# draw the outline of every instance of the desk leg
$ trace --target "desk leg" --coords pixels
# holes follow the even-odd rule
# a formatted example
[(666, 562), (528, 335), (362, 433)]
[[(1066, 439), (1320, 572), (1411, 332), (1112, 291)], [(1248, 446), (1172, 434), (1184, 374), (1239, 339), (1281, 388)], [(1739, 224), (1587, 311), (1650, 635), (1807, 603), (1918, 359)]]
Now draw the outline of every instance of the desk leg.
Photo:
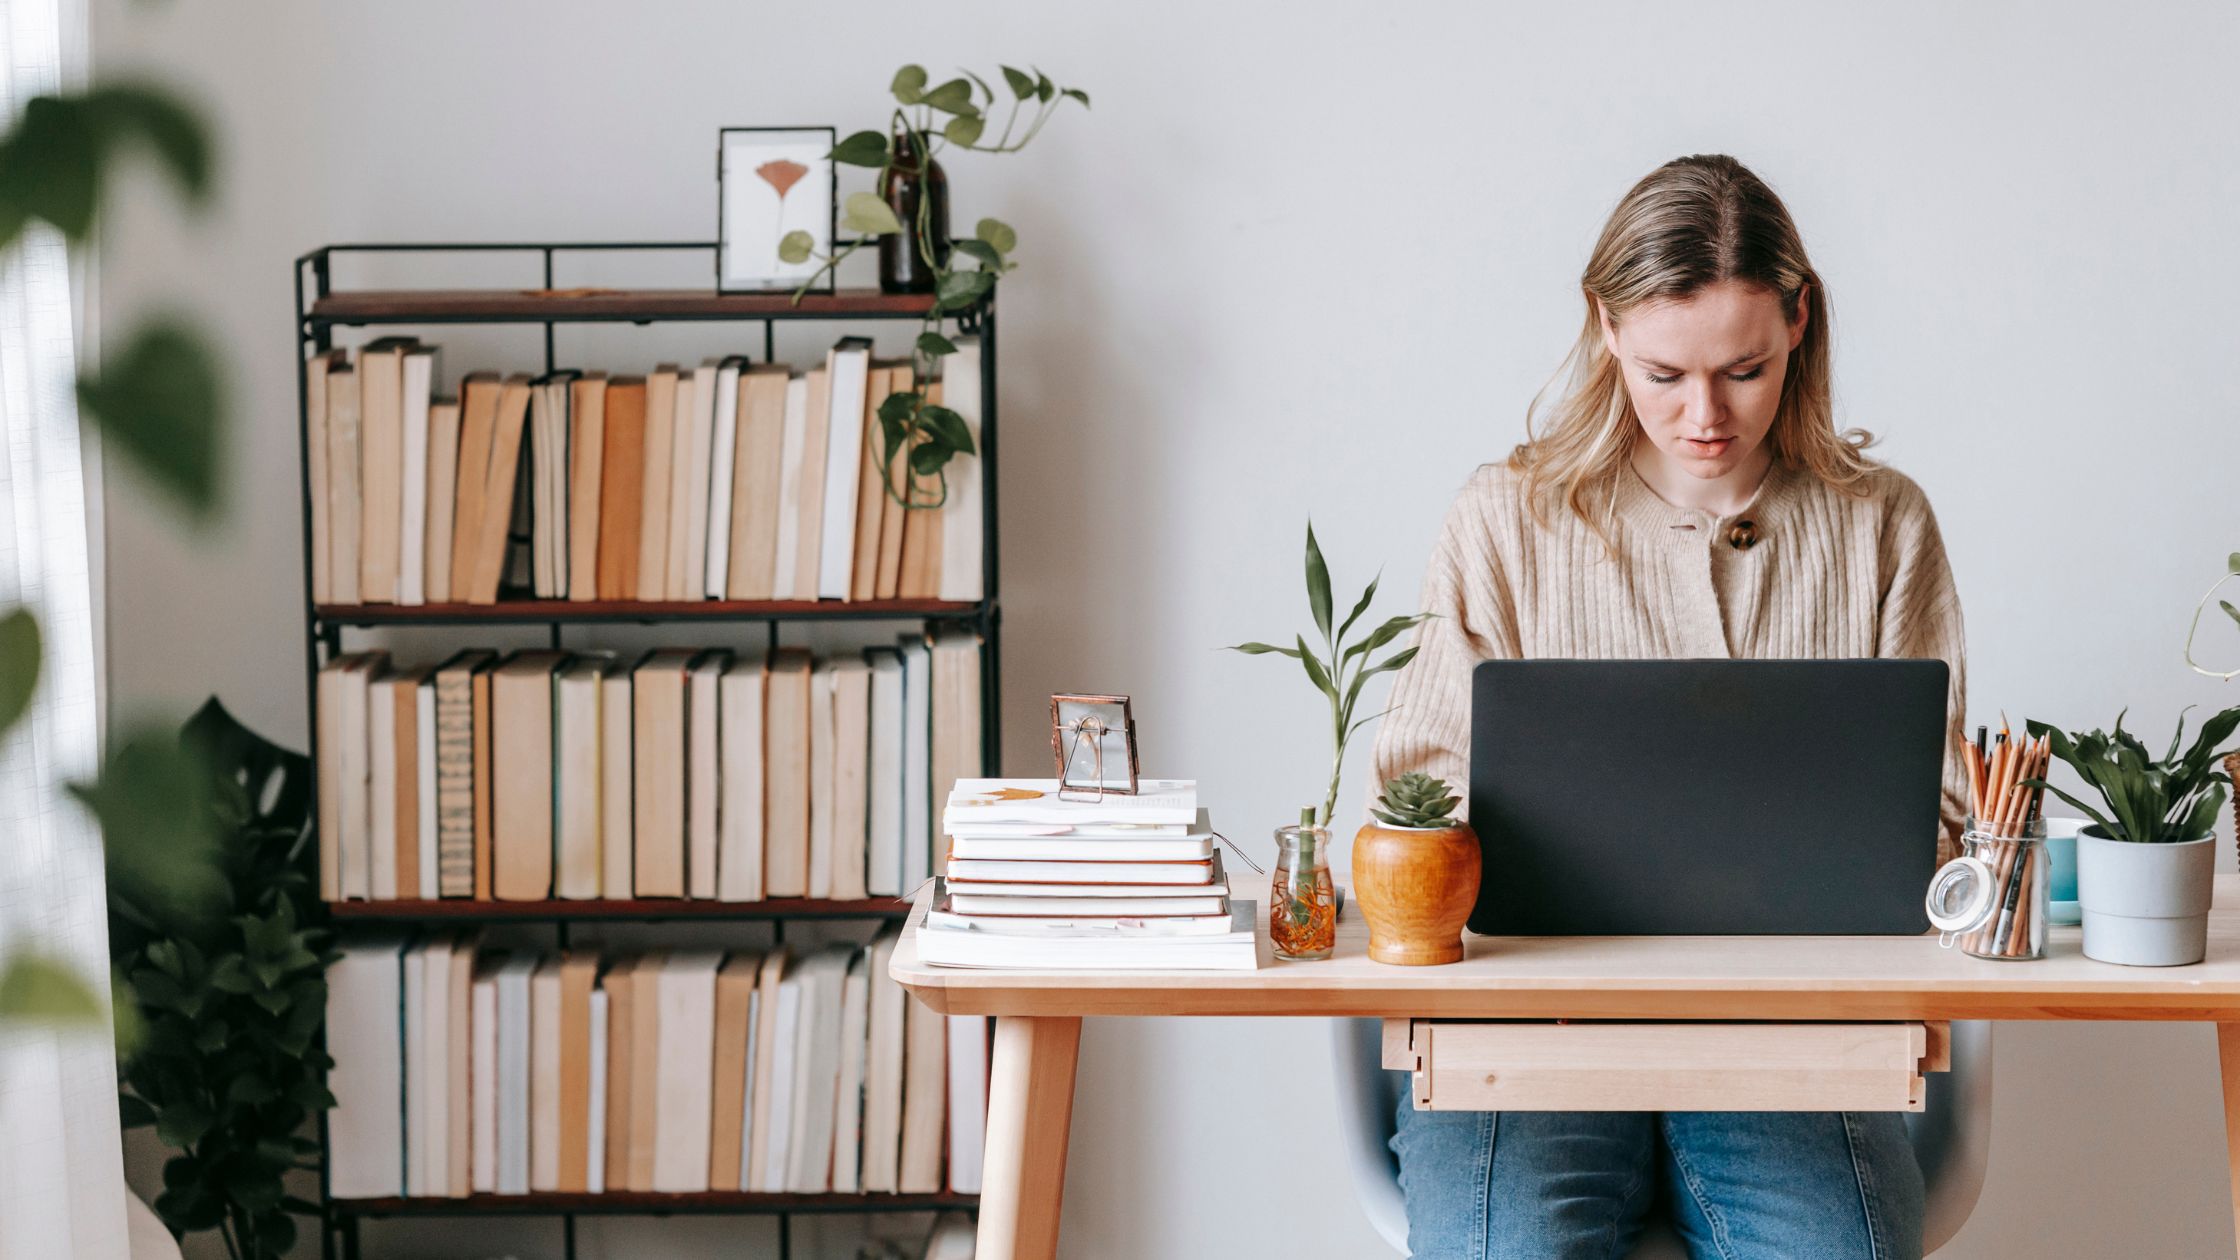
[(2218, 1042), (2228, 1155), (2228, 1168), (2236, 1229), (2240, 1234), (2240, 1023), (2221, 1023), (2217, 1026)]
[(1055, 1260), (1081, 1021), (1080, 1017), (1003, 1016), (995, 1024), (982, 1189), (975, 1250), (976, 1260)]

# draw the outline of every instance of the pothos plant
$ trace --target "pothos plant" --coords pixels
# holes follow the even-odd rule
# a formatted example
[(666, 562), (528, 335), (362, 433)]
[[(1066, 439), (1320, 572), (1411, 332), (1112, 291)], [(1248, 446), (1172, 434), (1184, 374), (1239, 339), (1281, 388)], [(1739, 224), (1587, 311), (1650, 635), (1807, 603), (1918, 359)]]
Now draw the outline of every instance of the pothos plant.
[[(860, 130), (840, 141), (828, 155), (833, 162), (876, 170), (875, 187), (899, 164), (907, 171), (925, 173), (943, 152), (1015, 153), (1026, 147), (1067, 99), (1090, 106), (1086, 91), (1057, 85), (1041, 71), (999, 67), (1009, 93), (1002, 129), (989, 138), (990, 119), (1003, 108), (994, 89), (973, 71), (930, 87), (927, 70), (913, 63), (899, 68), (889, 86), (896, 103), (888, 132)], [(841, 224), (857, 235), (828, 254), (817, 254), (811, 233), (796, 230), (780, 238), (779, 258), (793, 265), (817, 259), (821, 264), (795, 293), (796, 301), (857, 250), (881, 237), (904, 233), (934, 281), (933, 302), (912, 348), (917, 381), (930, 380), (934, 363), (958, 349), (941, 331), (942, 320), (971, 311), (992, 291), (999, 277), (1015, 269), (1016, 231), (999, 219), (980, 218), (970, 239), (936, 241), (929, 196), (920, 196), (913, 222), (905, 225), (878, 192), (858, 191), (843, 199)], [(878, 410), (887, 496), (905, 508), (936, 508), (948, 495), (947, 467), (953, 458), (978, 454), (972, 435), (959, 413), (928, 401), (922, 388), (890, 395)]]

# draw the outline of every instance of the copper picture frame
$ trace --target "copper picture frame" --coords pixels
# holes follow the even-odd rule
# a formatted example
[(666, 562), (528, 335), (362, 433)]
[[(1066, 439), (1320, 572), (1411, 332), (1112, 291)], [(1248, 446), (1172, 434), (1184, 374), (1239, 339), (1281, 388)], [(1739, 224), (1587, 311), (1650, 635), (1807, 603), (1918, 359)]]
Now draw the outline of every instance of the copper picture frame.
[(1138, 751), (1130, 698), (1124, 695), (1080, 694), (1059, 693), (1051, 696), (1051, 736), (1060, 800), (1101, 800), (1104, 795), (1136, 795), (1139, 788)]

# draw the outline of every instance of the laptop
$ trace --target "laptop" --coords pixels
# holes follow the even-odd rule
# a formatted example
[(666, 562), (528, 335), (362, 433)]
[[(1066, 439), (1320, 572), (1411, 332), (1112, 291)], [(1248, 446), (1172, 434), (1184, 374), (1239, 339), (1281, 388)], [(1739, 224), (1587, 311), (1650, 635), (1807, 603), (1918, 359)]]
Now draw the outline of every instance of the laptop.
[(1473, 675), (1469, 807), (1483, 853), (1481, 890), (1468, 927), (1494, 935), (1913, 934), (1928, 930), (1923, 898), (1936, 863), (1948, 669), (1942, 660), (1496, 660), (1478, 664)]

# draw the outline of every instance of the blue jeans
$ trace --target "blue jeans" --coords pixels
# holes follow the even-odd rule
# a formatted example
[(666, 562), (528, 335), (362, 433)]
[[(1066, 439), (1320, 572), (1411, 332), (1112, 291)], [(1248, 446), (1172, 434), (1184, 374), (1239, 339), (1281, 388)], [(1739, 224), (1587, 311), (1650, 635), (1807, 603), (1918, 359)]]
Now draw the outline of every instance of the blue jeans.
[(1641, 1234), (1644, 1216), (1660, 1201), (1695, 1260), (1920, 1260), (1923, 1248), (1923, 1181), (1899, 1113), (1422, 1112), (1402, 1093), (1395, 1138), (1414, 1260), (1624, 1260)]

